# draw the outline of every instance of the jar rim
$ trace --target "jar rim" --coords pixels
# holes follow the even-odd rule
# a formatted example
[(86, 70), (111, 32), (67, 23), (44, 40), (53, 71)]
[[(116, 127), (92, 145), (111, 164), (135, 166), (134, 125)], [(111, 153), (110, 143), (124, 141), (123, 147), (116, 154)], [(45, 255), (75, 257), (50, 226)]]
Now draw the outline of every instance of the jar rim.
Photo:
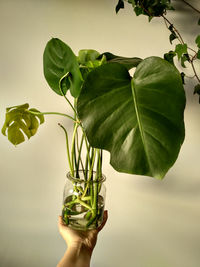
[[(74, 182), (79, 183), (93, 183), (97, 182), (100, 183), (98, 182), (102, 183), (106, 180), (106, 176), (103, 174), (101, 174), (101, 178), (99, 178), (99, 179), (95, 181), (96, 180), (92, 180), (88, 181), (80, 178), (73, 177), (69, 171), (67, 174), (68, 175), (66, 175), (68, 179)], [(79, 172), (83, 172), (81, 173), (85, 172), (83, 170), (79, 170)], [(93, 171), (93, 174), (97, 173), (95, 172), (97, 171)]]

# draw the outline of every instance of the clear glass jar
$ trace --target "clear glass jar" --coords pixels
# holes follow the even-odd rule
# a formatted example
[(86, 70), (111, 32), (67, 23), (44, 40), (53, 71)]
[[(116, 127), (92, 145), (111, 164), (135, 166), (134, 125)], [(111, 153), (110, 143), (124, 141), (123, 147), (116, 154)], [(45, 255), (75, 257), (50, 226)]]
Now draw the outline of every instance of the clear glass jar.
[(64, 188), (63, 197), (63, 204), (62, 215), (63, 221), (73, 229), (81, 230), (85, 230), (94, 229), (101, 225), (103, 218), (104, 208), (105, 204), (106, 188), (104, 184), (106, 178), (103, 174), (101, 177), (97, 177), (97, 173), (93, 171), (91, 174), (88, 170), (87, 175), (84, 171), (79, 171), (78, 174), (79, 178), (73, 177), (69, 171), (67, 174), (67, 180)]

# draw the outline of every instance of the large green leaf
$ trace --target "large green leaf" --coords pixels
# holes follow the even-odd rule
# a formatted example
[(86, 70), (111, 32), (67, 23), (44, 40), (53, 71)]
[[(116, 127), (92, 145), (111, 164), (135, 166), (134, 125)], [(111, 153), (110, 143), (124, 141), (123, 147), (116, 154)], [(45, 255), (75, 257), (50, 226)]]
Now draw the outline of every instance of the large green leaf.
[(78, 99), (78, 113), (86, 132), (89, 141), (92, 146), (108, 150), (111, 154), (111, 164), (117, 171), (150, 176), (162, 179), (168, 170), (175, 162), (184, 139), (184, 125), (183, 116), (185, 104), (185, 95), (180, 74), (174, 66), (161, 58), (155, 57), (149, 57), (141, 62), (136, 69), (133, 79), (129, 74), (125, 67), (117, 63), (106, 64), (96, 69), (89, 74), (84, 84), (80, 95)]
[[(43, 59), (44, 75), (49, 85), (57, 94), (61, 95), (66, 94), (67, 90), (70, 89), (71, 95), (76, 98), (80, 93), (82, 82), (82, 78), (77, 59), (75, 55), (69, 46), (57, 38), (52, 38), (47, 44), (44, 52)], [(61, 91), (60, 86), (62, 88), (63, 94)]]
[(9, 140), (13, 145), (17, 145), (25, 141), (25, 137), (26, 135), (29, 139), (36, 134), (37, 131), (40, 124), (44, 123), (44, 116), (40, 114), (35, 115), (30, 113), (29, 111), (36, 112), (36, 113), (40, 112), (36, 109), (32, 108), (33, 109), (27, 109), (29, 108), (29, 104), (24, 104), (18, 106), (10, 107), (6, 109), (6, 113), (5, 122), (2, 129), (2, 134), (6, 136), (7, 134)]
[(108, 63), (119, 63), (124, 66), (129, 70), (135, 67), (137, 67), (137, 66), (142, 60), (141, 58), (133, 57), (131, 58), (118, 56), (113, 54), (109, 52), (105, 52), (103, 53), (98, 57), (101, 58), (103, 56), (105, 56)]

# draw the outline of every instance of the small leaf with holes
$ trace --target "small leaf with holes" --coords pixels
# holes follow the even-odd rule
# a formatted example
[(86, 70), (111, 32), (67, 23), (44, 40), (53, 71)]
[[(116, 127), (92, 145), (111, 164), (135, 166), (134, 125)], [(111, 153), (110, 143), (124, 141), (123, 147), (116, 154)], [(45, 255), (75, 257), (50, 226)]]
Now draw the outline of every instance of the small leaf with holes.
[(25, 135), (29, 139), (36, 134), (37, 131), (40, 124), (44, 123), (44, 115), (40, 114), (35, 115), (30, 113), (29, 111), (35, 112), (39, 112), (38, 110), (33, 108), (29, 110), (29, 104), (24, 104), (22, 105), (10, 107), (6, 109), (6, 115), (4, 124), (2, 130), (1, 130), (3, 135), (7, 136), (9, 141), (14, 145), (17, 145), (25, 141)]

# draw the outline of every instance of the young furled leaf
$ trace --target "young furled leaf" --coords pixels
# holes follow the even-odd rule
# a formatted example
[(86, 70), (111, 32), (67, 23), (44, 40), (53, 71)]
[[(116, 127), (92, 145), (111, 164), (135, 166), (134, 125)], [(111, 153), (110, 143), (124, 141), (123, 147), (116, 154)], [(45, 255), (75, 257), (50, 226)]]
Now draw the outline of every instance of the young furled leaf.
[(79, 64), (85, 64), (86, 62), (93, 61), (91, 62), (95, 61), (99, 56), (101, 54), (97, 51), (92, 49), (83, 49), (81, 50), (80, 50), (78, 54), (78, 58), (77, 59)]
[(101, 54), (95, 50), (89, 49), (83, 49), (79, 51), (77, 59), (79, 64), (79, 66), (83, 79), (85, 80), (89, 72), (93, 70), (93, 69), (98, 67), (106, 63), (106, 58), (103, 54), (103, 56), (99, 55)]
[(29, 104), (25, 104), (17, 106), (6, 108), (6, 116), (4, 124), (2, 130), (1, 130), (3, 135), (8, 136), (8, 140), (14, 145), (17, 145), (25, 141), (25, 137), (26, 135), (29, 139), (36, 134), (38, 128), (40, 124), (44, 123), (44, 116), (40, 114), (35, 115), (30, 113), (29, 111), (37, 112), (39, 113), (40, 112), (36, 109), (27, 109), (29, 108)]

